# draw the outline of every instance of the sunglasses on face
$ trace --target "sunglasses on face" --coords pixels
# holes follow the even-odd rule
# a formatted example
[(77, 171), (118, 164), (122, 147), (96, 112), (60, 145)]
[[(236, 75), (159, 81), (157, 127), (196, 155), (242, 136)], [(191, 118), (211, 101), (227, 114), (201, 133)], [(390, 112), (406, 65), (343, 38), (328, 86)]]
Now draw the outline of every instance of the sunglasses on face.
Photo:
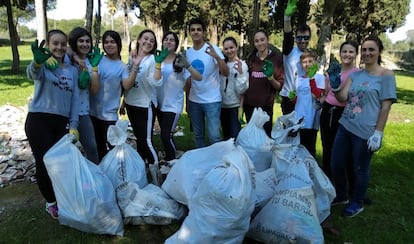
[(296, 40), (299, 41), (301, 41), (303, 39), (305, 41), (309, 41), (310, 40), (310, 36), (296, 36)]

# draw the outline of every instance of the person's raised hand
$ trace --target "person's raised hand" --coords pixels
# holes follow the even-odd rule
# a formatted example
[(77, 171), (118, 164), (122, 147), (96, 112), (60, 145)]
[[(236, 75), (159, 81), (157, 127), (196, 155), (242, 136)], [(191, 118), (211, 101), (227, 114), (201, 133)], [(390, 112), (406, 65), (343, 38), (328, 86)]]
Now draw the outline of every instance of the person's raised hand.
[(332, 62), (329, 67), (327, 71), (329, 78), (331, 89), (334, 92), (338, 92), (341, 88), (340, 89), (341, 83), (341, 65), (337, 62)]
[(307, 69), (307, 75), (309, 78), (313, 78), (317, 71), (318, 71), (319, 67), (317, 63), (314, 63), (312, 66)]
[(188, 69), (191, 65), (188, 61), (186, 57), (185, 51), (184, 53), (181, 53), (177, 54), (175, 61), (175, 65), (181, 68), (186, 68)]
[(297, 6), (297, 0), (289, 0), (286, 8), (284, 14), (286, 16), (290, 16), (288, 17), (294, 16), (292, 15), (296, 12)]
[(93, 48), (90, 53), (87, 54), (88, 59), (92, 67), (97, 67), (100, 61), (104, 55), (104, 53), (100, 51), (101, 50), (97, 47), (93, 47)]
[(46, 48), (44, 48), (45, 40), (42, 40), (42, 41), (39, 46), (38, 41), (36, 38), (35, 42), (31, 43), (31, 49), (33, 54), (34, 60), (37, 65), (43, 64), (48, 58), (52, 56), (51, 52)]
[(264, 60), (264, 64), (261, 68), (261, 70), (266, 76), (269, 80), (272, 80), (274, 72), (274, 66), (272, 62), (270, 60), (266, 59)]
[(160, 51), (161, 50), (156, 50), (154, 54), (155, 62), (160, 64), (165, 60), (169, 53), (168, 48), (165, 48)]

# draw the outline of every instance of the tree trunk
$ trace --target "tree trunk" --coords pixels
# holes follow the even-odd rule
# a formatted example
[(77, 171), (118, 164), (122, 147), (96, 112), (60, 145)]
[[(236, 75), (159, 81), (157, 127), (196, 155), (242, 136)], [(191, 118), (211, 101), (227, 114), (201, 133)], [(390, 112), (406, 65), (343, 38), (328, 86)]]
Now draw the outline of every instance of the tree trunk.
[(93, 0), (87, 0), (86, 8), (85, 23), (85, 28), (91, 33), (92, 33), (93, 9)]
[(322, 21), (319, 38), (317, 46), (317, 52), (320, 57), (320, 70), (325, 71), (329, 65), (331, 52), (331, 37), (332, 33), (331, 26), (333, 23), (333, 14), (335, 10), (339, 0), (331, 0), (329, 1), (325, 1), (323, 12), (323, 16)]
[(130, 41), (131, 43), (129, 28), (129, 18), (128, 13), (129, 7), (126, 1), (123, 2), (124, 14), (124, 40), (126, 40), (126, 42), (129, 46)]
[(16, 27), (13, 22), (13, 14), (10, 0), (5, 0), (6, 5), (8, 22), (9, 32), (11, 44), (13, 60), (12, 63), (12, 68), (11, 66), (12, 73), (17, 74), (20, 70), (20, 66), (19, 68), (20, 63), (19, 56), (18, 48), (17, 48), (19, 41), (18, 33), (17, 32)]
[(35, 7), (37, 26), (37, 38), (39, 41), (40, 42), (42, 40), (46, 40), (47, 26), (47, 17), (45, 9), (44, 1), (42, 0), (35, 0)]

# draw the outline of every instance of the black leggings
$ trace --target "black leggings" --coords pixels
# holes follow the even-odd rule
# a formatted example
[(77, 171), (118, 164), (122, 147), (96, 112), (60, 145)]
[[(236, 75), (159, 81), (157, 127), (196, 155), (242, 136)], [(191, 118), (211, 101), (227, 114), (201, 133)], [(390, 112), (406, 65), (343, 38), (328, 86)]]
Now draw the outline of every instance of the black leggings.
[(137, 139), (137, 151), (145, 162), (146, 161), (150, 164), (158, 163), (158, 157), (155, 149), (153, 146), (153, 127), (155, 120), (155, 108), (152, 104), (150, 108), (139, 107), (133, 106), (126, 104), (126, 108), (129, 120), (133, 129), (134, 134)]
[(60, 115), (44, 113), (35, 113), (29, 112), (26, 119), (25, 126), (25, 132), (32, 150), (35, 159), (36, 171), (36, 178), (38, 187), (41, 193), (47, 202), (51, 203), (56, 201), (55, 195), (51, 181), (43, 160), (43, 158), (47, 151), (63, 137), (68, 132), (66, 127), (69, 119)]
[(90, 116), (94, 129), (96, 142), (98, 151), (99, 161), (100, 162), (102, 161), (103, 157), (107, 154), (109, 150), (113, 148), (115, 146), (110, 145), (107, 140), (107, 132), (110, 125), (115, 125), (117, 121), (104, 121), (92, 116)]
[(176, 153), (176, 147), (173, 136), (175, 127), (176, 127), (180, 114), (171, 112), (165, 112), (158, 110), (157, 111), (157, 116), (161, 131), (161, 139), (165, 152), (165, 160), (168, 161), (175, 159)]

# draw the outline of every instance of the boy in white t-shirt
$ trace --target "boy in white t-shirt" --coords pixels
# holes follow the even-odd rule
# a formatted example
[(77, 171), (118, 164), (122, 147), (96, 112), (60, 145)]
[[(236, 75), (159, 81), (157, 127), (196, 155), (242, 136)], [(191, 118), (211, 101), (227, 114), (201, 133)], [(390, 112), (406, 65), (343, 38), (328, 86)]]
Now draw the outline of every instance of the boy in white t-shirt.
[(205, 36), (206, 26), (203, 20), (199, 18), (195, 18), (189, 21), (189, 33), (193, 43), (193, 47), (187, 50), (186, 55), (187, 59), (193, 68), (197, 70), (202, 76), (202, 81), (190, 80), (186, 86), (187, 100), (187, 111), (191, 121), (195, 137), (195, 146), (198, 148), (205, 146), (205, 124), (207, 124), (207, 131), (210, 145), (221, 140), (220, 127), (221, 96), (220, 87), (220, 74), (228, 77), (229, 70), (227, 65), (224, 60), (224, 56), (218, 47), (205, 41)]
[(318, 68), (316, 63), (317, 59), (317, 55), (312, 51), (304, 51), (300, 58), (302, 67), (302, 68), (308, 72), (303, 76), (296, 79), (296, 99), (295, 110), (297, 118), (304, 118), (304, 125), (300, 132), (300, 141), (302, 145), (306, 147), (309, 152), (315, 157), (316, 151), (316, 142), (317, 132), (319, 127), (320, 111), (321, 106), (320, 106), (325, 87), (325, 76), (321, 74), (317, 74), (316, 72)]

